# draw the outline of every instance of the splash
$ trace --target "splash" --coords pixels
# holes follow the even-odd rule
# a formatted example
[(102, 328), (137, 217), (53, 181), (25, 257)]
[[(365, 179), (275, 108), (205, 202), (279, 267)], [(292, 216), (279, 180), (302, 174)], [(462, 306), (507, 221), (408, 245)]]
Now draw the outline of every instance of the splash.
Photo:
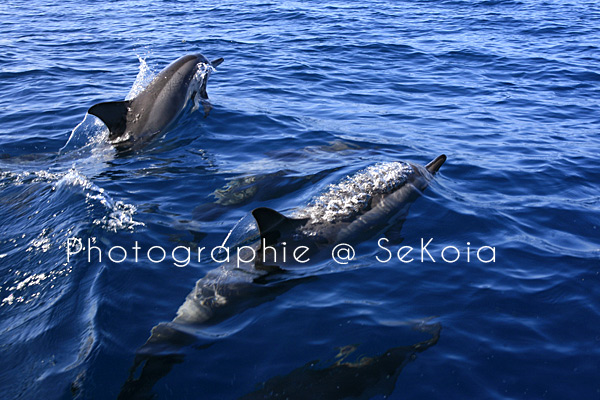
[(414, 171), (410, 164), (402, 162), (391, 162), (389, 163), (380, 163), (367, 168), (352, 176), (348, 176), (338, 184), (330, 185), (325, 192), (312, 200), (307, 207), (297, 212), (295, 218), (309, 218), (314, 221), (334, 222), (341, 221), (366, 209), (374, 195), (389, 193), (404, 185), (409, 177)]
[(139, 55), (137, 55), (139, 62), (139, 70), (136, 79), (129, 92), (125, 99), (126, 100), (130, 100), (136, 97), (151, 82), (155, 76), (155, 74), (148, 65), (145, 58)]
[(79, 164), (88, 164), (92, 161), (97, 161), (103, 163), (114, 159), (115, 151), (113, 147), (108, 143), (108, 137), (109, 133), (108, 129), (101, 120), (93, 116), (86, 114), (84, 118), (72, 131), (65, 145), (60, 149), (58, 153), (62, 160), (66, 161), (70, 159)]
[(11, 171), (4, 171), (0, 172), (0, 188), (11, 185), (14, 186), (19, 186), (27, 184), (37, 183), (42, 182), (47, 182), (60, 179), (60, 174), (50, 172), (50, 171), (41, 170), (39, 171), (23, 171), (19, 172)]
[[(188, 88), (185, 104), (192, 98), (192, 93), (199, 93), (203, 90), (205, 91), (206, 82), (211, 73), (215, 71), (214, 67), (208, 64), (199, 63), (196, 71), (192, 80), (193, 84)], [(191, 112), (198, 110), (201, 104), (204, 106), (205, 113), (209, 112), (211, 108), (209, 103), (204, 100), (201, 95), (195, 95), (194, 98), (194, 104), (191, 110)]]
[[(137, 209), (134, 205), (114, 200), (105, 190), (88, 179), (74, 164), (67, 172), (33, 171), (24, 171), (18, 172), (10, 171), (0, 172), (0, 188), (7, 186), (20, 186), (41, 183), (48, 183), (52, 185), (51, 190), (55, 192), (69, 188), (78, 188), (82, 189), (87, 204), (93, 205), (98, 203), (106, 209), (106, 215), (93, 221), (94, 224), (100, 226), (109, 231), (116, 232), (117, 230), (132, 229), (137, 226), (144, 226), (141, 222), (135, 221), (133, 217)], [(28, 251), (37, 249), (47, 251), (49, 244), (45, 229), (38, 237), (31, 242)]]
[(30, 246), (26, 250), (26, 252), (36, 251), (47, 252), (51, 248), (51, 244), (50, 229), (44, 228), (40, 234), (36, 238), (31, 241)]
[[(58, 261), (51, 270), (47, 270), (57, 254), (64, 254), (65, 238), (70, 237), (77, 232), (95, 225), (107, 231), (132, 230), (143, 223), (133, 220), (136, 209), (133, 205), (113, 200), (104, 189), (91, 182), (81, 171), (73, 167), (65, 172), (34, 171), (8, 172), (3, 174), (4, 181), (11, 186), (9, 190), (19, 186), (25, 188), (12, 191), (14, 197), (11, 203), (4, 203), (10, 210), (16, 206), (24, 217), (17, 217), (13, 223), (17, 233), (6, 241), (0, 241), (0, 245), (5, 245), (7, 251), (0, 254), (1, 263), (7, 267), (8, 273), (13, 272), (13, 277), (0, 284), (0, 307), (14, 306), (40, 300), (44, 304), (54, 301), (52, 296), (64, 286), (61, 280), (72, 272), (72, 266)], [(7, 227), (6, 232), (11, 232), (12, 227)], [(84, 220), (89, 216), (88, 223)], [(23, 271), (24, 269), (37, 271)]]
[(101, 226), (105, 229), (114, 232), (118, 230), (125, 230), (123, 229), (133, 230), (135, 226), (143, 226), (146, 224), (134, 220), (133, 217), (137, 209), (134, 205), (123, 203), (122, 201), (118, 201), (108, 206), (110, 212), (108, 216), (104, 216), (103, 218), (94, 220), (94, 224)]
[[(108, 129), (101, 120), (86, 113), (84, 118), (72, 131), (65, 145), (59, 151), (59, 156), (66, 157), (70, 157), (74, 159), (91, 158), (97, 159), (103, 161), (109, 161), (113, 159), (115, 151), (108, 141), (109, 133)], [(139, 70), (135, 81), (125, 99), (129, 100), (137, 96), (154, 78), (155, 74), (148, 65), (145, 59), (138, 55), (139, 65)]]
[(0, 307), (7, 305), (9, 306), (15, 303), (28, 303), (38, 298), (41, 294), (42, 290), (29, 294), (25, 294), (33, 289), (31, 288), (47, 286), (50, 285), (62, 276), (68, 276), (72, 271), (72, 267), (67, 267), (67, 268), (55, 270), (43, 273), (30, 273), (18, 271), (15, 271), (16, 278), (14, 282), (3, 289), (7, 292), (11, 293), (0, 301)]
[(78, 171), (72, 168), (57, 182), (55, 188), (67, 186), (78, 186), (84, 189), (86, 198), (86, 202), (91, 203), (95, 202), (99, 203), (106, 208), (108, 214), (99, 219), (95, 219), (93, 223), (100, 226), (109, 231), (115, 232), (119, 230), (133, 229), (137, 226), (144, 226), (144, 224), (133, 219), (136, 209), (134, 205), (124, 203), (121, 201), (115, 201), (106, 193), (104, 189), (99, 187)]

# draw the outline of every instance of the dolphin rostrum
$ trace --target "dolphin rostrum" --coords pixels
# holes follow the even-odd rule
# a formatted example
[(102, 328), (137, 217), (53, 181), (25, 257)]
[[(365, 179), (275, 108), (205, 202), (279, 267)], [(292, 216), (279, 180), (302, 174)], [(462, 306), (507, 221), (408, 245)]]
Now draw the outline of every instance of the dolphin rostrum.
[[(310, 202), (308, 206), (298, 211), (293, 219), (268, 208), (257, 208), (251, 212), (258, 226), (260, 240), (255, 240), (253, 245), (255, 257), (252, 263), (233, 259), (223, 263), (200, 279), (179, 308), (175, 317), (171, 322), (163, 322), (154, 327), (148, 340), (138, 351), (129, 378), (122, 388), (120, 399), (125, 399), (140, 393), (148, 393), (156, 381), (168, 373), (174, 364), (181, 361), (179, 350), (195, 341), (194, 336), (195, 328), (220, 321), (235, 313), (269, 300), (310, 276), (293, 274), (278, 281), (269, 281), (268, 277), (283, 271), (290, 272), (303, 264), (295, 263), (289, 255), (285, 262), (282, 253), (300, 246), (307, 246), (309, 256), (320, 253), (340, 242), (356, 243), (367, 239), (391, 226), (400, 228), (411, 204), (427, 186), (446, 159), (446, 155), (441, 155), (424, 167), (413, 163), (397, 162), (377, 164), (344, 179)], [(140, 376), (136, 380), (135, 373), (140, 365), (144, 365)]]
[[(131, 100), (98, 103), (89, 109), (88, 113), (97, 117), (107, 126), (110, 132), (109, 137), (110, 142), (119, 147), (132, 148), (137, 146), (169, 128), (185, 108), (190, 98), (194, 103), (194, 110), (198, 108), (201, 101), (208, 99), (206, 88), (208, 78), (213, 69), (223, 62), (223, 57), (209, 62), (202, 54), (194, 54), (181, 57), (160, 72), (144, 90)], [(210, 110), (210, 106), (203, 101), (206, 114)]]

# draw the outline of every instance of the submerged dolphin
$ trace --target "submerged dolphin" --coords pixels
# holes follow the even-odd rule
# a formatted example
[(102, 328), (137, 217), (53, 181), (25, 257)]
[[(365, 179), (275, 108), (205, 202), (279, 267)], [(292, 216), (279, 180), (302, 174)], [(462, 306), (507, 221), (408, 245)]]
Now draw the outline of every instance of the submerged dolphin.
[(379, 395), (385, 398), (392, 395), (395, 388), (397, 378), (404, 367), (415, 358), (416, 354), (422, 352), (435, 345), (439, 340), (441, 328), (440, 323), (416, 325), (415, 329), (431, 334), (431, 338), (408, 346), (400, 346), (389, 349), (383, 353), (372, 357), (362, 356), (354, 362), (345, 361), (349, 354), (356, 350), (356, 346), (346, 346), (340, 349), (337, 361), (324, 368), (316, 368), (318, 361), (312, 361), (284, 376), (277, 376), (260, 384), (257, 390), (242, 397), (238, 400), (273, 399), (302, 400), (307, 398), (328, 400), (355, 399), (369, 399)]
[[(107, 102), (96, 104), (89, 109), (88, 113), (101, 119), (110, 130), (109, 139), (112, 143), (121, 147), (131, 148), (149, 140), (157, 134), (166, 130), (177, 118), (184, 109), (190, 99), (195, 102), (194, 110), (199, 107), (200, 101), (207, 99), (206, 84), (211, 71), (223, 62), (223, 57), (210, 62), (201, 54), (185, 55), (175, 61), (159, 73), (145, 89), (134, 98), (130, 100)], [(206, 113), (210, 110), (210, 106), (204, 103)]]
[[(267, 278), (274, 273), (295, 269), (302, 264), (294, 263), (288, 255), (287, 262), (283, 260), (283, 252), (298, 246), (308, 246), (310, 257), (341, 242), (356, 242), (367, 239), (393, 225), (396, 229), (400, 228), (411, 204), (427, 186), (446, 159), (446, 155), (441, 155), (424, 167), (412, 163), (398, 162), (378, 164), (347, 178), (315, 199), (307, 207), (297, 212), (296, 218), (289, 218), (269, 208), (256, 208), (252, 213), (258, 226), (260, 238), (254, 244), (256, 258), (251, 263), (240, 263), (235, 259), (225, 262), (198, 281), (171, 322), (161, 323), (154, 327), (148, 340), (138, 351), (128, 380), (123, 386), (119, 399), (135, 398), (141, 394), (148, 394), (155, 382), (168, 373), (174, 364), (181, 361), (178, 350), (194, 342), (194, 329), (199, 326), (224, 319), (234, 313), (271, 299), (300, 281), (292, 276), (278, 283), (269, 282)], [(139, 365), (144, 365), (139, 378), (134, 378)], [(272, 248), (263, 253), (264, 245)]]

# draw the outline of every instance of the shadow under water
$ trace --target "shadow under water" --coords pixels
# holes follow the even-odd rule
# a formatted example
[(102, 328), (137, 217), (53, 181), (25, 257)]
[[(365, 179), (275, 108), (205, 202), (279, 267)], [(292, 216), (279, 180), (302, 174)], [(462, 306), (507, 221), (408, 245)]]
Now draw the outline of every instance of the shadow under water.
[(358, 346), (347, 346), (340, 348), (337, 361), (324, 368), (315, 368), (319, 361), (312, 361), (284, 376), (277, 376), (260, 384), (258, 389), (240, 398), (240, 400), (273, 399), (301, 400), (306, 398), (330, 400), (345, 399), (368, 399), (378, 395), (388, 396), (392, 394), (398, 377), (404, 366), (416, 358), (416, 354), (422, 352), (435, 345), (440, 337), (441, 327), (440, 323), (430, 324), (423, 323), (416, 326), (417, 330), (431, 334), (431, 338), (412, 345), (395, 347), (373, 357), (363, 356), (352, 362), (344, 361), (348, 356), (356, 350)]

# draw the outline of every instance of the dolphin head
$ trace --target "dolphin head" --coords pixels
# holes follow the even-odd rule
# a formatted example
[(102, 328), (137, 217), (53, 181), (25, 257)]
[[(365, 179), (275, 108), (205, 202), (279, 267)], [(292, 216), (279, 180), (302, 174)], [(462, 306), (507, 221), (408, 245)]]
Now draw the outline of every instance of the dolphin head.
[(225, 60), (223, 58), (219, 58), (212, 61), (210, 61), (200, 54), (196, 54), (197, 60), (196, 67), (196, 71), (193, 78), (195, 85), (196, 90), (202, 99), (208, 99), (208, 97), (206, 89), (208, 78), (213, 71)]
[(195, 58), (195, 64), (193, 73), (188, 90), (186, 101), (190, 99), (194, 100), (194, 105), (191, 111), (194, 111), (199, 108), (201, 102), (203, 106), (206, 117), (212, 108), (206, 100), (209, 98), (206, 90), (208, 78), (213, 70), (225, 60), (220, 58), (210, 61), (200, 54), (196, 54), (191, 56)]

